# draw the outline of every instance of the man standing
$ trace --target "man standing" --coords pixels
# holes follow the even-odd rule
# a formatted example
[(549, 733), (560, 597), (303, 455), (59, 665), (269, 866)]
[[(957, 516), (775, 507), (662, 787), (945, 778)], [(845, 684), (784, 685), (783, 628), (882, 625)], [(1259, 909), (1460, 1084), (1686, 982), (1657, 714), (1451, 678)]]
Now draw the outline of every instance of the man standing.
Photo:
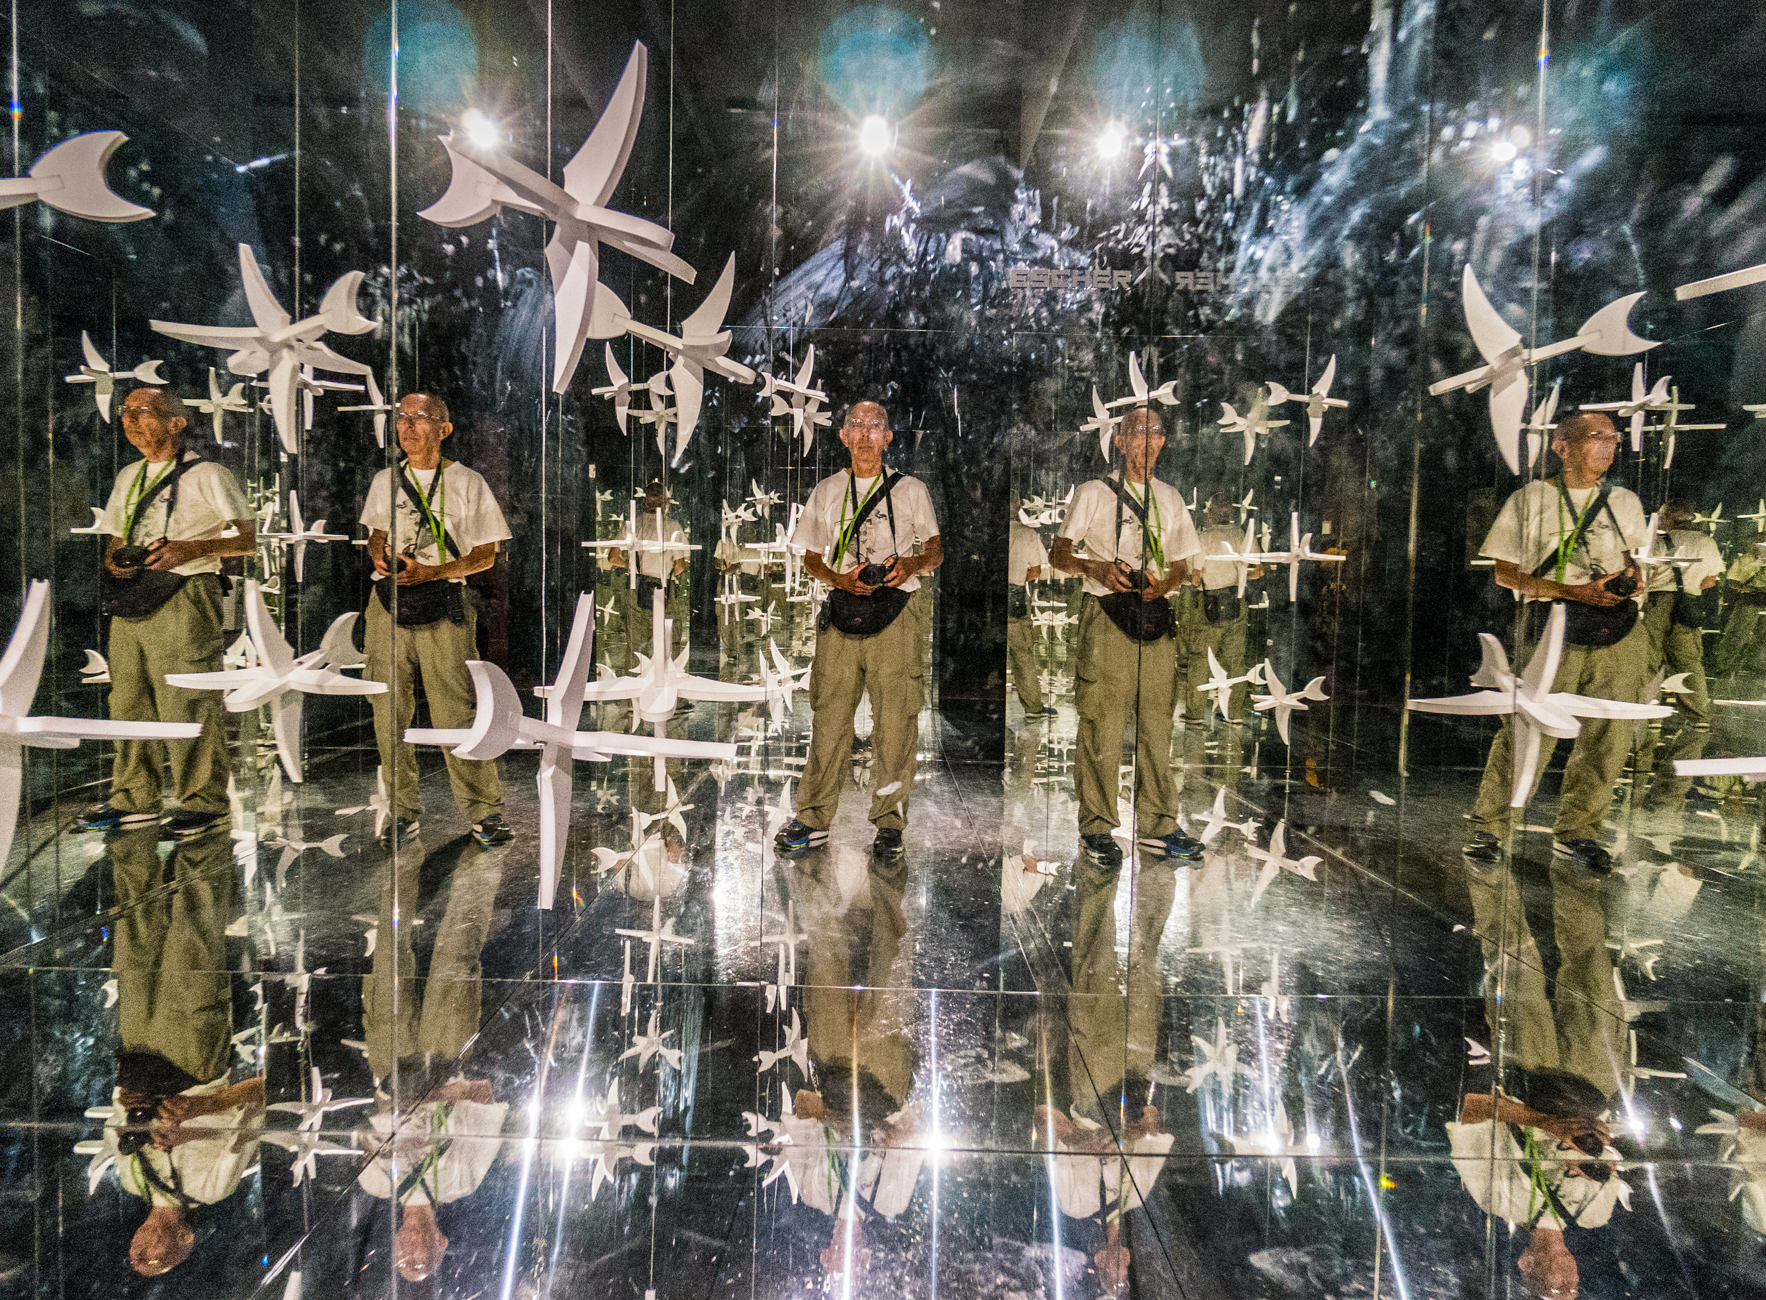
[(856, 708), (868, 689), (873, 720), (874, 790), (869, 818), (877, 828), (873, 850), (886, 857), (899, 856), (916, 766), (918, 715), (923, 707), (929, 622), (928, 601), (912, 594), (920, 589), (919, 575), (937, 569), (943, 558), (937, 520), (926, 486), (911, 476), (884, 471), (883, 452), (894, 439), (886, 410), (877, 402), (861, 401), (850, 408), (839, 436), (851, 454), (851, 470), (816, 484), (793, 531), (792, 543), (804, 549), (807, 572), (831, 588), (820, 615), (809, 693), (814, 716), (808, 763), (797, 792), (797, 816), (779, 831), (775, 843), (780, 852), (798, 851), (824, 844), (849, 770)]
[(1648, 677), (1653, 680), (1658, 672), (1686, 676), (1686, 688), (1671, 694), (1680, 716), (1678, 730), (1670, 735), (1662, 752), (1655, 757), (1650, 787), (1641, 804), (1647, 810), (1672, 811), (1680, 807), (1693, 781), (1674, 772), (1675, 761), (1700, 758), (1711, 732), (1710, 699), (1703, 659), (1703, 628), (1716, 625), (1716, 585), (1725, 568), (1721, 552), (1711, 535), (1689, 526), (1694, 513), (1690, 502), (1671, 498), (1660, 510), (1661, 535), (1672, 555), (1691, 564), (1654, 566), (1642, 615), (1649, 641)]
[[(1191, 584), (1181, 590), (1178, 608), (1180, 645), (1179, 682), (1186, 719), (1198, 723), (1206, 719), (1214, 705), (1199, 688), (1209, 680), (1208, 652), (1212, 650), (1229, 677), (1244, 674), (1249, 606), (1239, 592), (1241, 569), (1237, 563), (1216, 558), (1242, 550), (1242, 533), (1232, 529), (1236, 505), (1227, 492), (1215, 492), (1206, 504), (1206, 526), (1199, 536), (1200, 555), (1191, 572)], [(1230, 698), (1220, 699), (1220, 710), (1230, 724), (1239, 723), (1247, 688), (1242, 682), (1231, 689)], [(1251, 579), (1263, 576), (1260, 565), (1245, 574)]]
[[(686, 638), (686, 588), (681, 579), (687, 568), (686, 534), (669, 511), (670, 500), (665, 485), (659, 480), (649, 481), (639, 505), (634, 541), (639, 542), (667, 542), (672, 549), (636, 551), (637, 586), (625, 588), (625, 623), (628, 635), (626, 673), (636, 672), (637, 654), (650, 655), (653, 638), (653, 593), (661, 587), (665, 601), (665, 616), (674, 621), (670, 652), (676, 654)], [(609, 554), (609, 567), (623, 568), (633, 561), (623, 550), (614, 547)]]
[[(1532, 602), (1567, 602), (1568, 618), (1562, 656), (1552, 690), (1629, 703), (1640, 702), (1648, 674), (1648, 639), (1633, 598), (1640, 584), (1629, 550), (1643, 538), (1648, 525), (1639, 499), (1631, 491), (1601, 481), (1613, 460), (1619, 436), (1606, 414), (1579, 412), (1557, 424), (1550, 450), (1563, 461), (1559, 475), (1517, 489), (1505, 502), (1480, 552), (1495, 561), (1496, 583)], [(1610, 856), (1599, 844), (1601, 825), (1632, 743), (1632, 721), (1584, 718), (1567, 762), (1554, 829), (1554, 853), (1593, 871), (1611, 870)], [(1510, 721), (1505, 718), (1488, 756), (1464, 854), (1476, 863), (1501, 861), (1510, 820), (1514, 754)], [(1538, 762), (1538, 773), (1545, 771), (1556, 743), (1546, 738)], [(1524, 668), (1521, 654), (1516, 655), (1517, 672)]]
[[(499, 507), (481, 475), (441, 456), (441, 443), (453, 430), (445, 400), (421, 391), (402, 398), (397, 418), (398, 440), (406, 458), (396, 472), (385, 468), (374, 477), (360, 522), (371, 530), (368, 548), (377, 583), (366, 613), (366, 680), (388, 683), (389, 692), (371, 697), (381, 766), (394, 774), (396, 819), (384, 838), (389, 846), (417, 829), (421, 809), (415, 748), (402, 740), (415, 712), (414, 682), (421, 677), (434, 727), (469, 728), (474, 723), (476, 695), (466, 661), (476, 657), (476, 606), (465, 585), (466, 577), (492, 567), (502, 542), (511, 536)], [(503, 822), (500, 777), (496, 760), (471, 761), (449, 753), (445, 756), (454, 798), (479, 845), (507, 843), (513, 835)], [(398, 608), (396, 627), (391, 607), (395, 584)]]
[[(1123, 855), (1115, 840), (1123, 728), (1130, 708), (1136, 712), (1135, 812), (1139, 843), (1167, 857), (1199, 860), (1203, 846), (1179, 829), (1170, 748), (1174, 703), (1175, 657), (1172, 618), (1167, 595), (1186, 577), (1186, 560), (1200, 550), (1198, 538), (1178, 489), (1151, 477), (1165, 439), (1162, 417), (1149, 407), (1137, 407), (1124, 416), (1114, 435), (1114, 450), (1123, 457), (1123, 469), (1079, 487), (1053, 546), (1052, 563), (1056, 569), (1083, 576), (1084, 595), (1078, 628), (1076, 703), (1079, 719), (1075, 763), (1081, 838), (1086, 849), (1102, 866), (1120, 865)], [(1086, 555), (1075, 555), (1075, 541), (1084, 543)]]
[[(219, 694), (167, 685), (167, 675), (219, 671), (223, 652), (221, 558), (255, 553), (256, 520), (230, 471), (183, 448), (184, 406), (168, 390), (143, 386), (128, 394), (119, 413), (124, 434), (144, 458), (124, 469), (115, 482), (100, 527), (107, 536), (102, 591), (111, 620), (107, 648), (112, 684), (109, 713), (116, 720), (201, 723), (202, 732), (195, 740), (117, 741), (110, 798), (78, 819), (80, 830), (111, 830), (158, 820), (174, 840), (202, 833), (226, 820), (229, 764)], [(162, 759), (168, 760), (175, 808), (164, 811)], [(236, 535), (222, 536), (230, 523)]]
[(1018, 519), (1018, 502), (1014, 498), (1013, 515), (1009, 525), (1008, 578), (1008, 664), (1015, 691), (1023, 707), (1026, 723), (1056, 716), (1057, 710), (1044, 704), (1035, 654), (1029, 583), (1040, 579), (1048, 562), (1047, 553), (1037, 532)]

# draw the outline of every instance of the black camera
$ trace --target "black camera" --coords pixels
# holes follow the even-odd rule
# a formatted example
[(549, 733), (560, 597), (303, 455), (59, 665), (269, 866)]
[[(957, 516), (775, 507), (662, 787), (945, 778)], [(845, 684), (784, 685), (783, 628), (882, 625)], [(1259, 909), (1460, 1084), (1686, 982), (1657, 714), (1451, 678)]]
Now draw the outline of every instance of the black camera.
[(110, 560), (113, 567), (119, 569), (139, 569), (145, 566), (149, 556), (149, 548), (136, 545), (119, 546), (111, 553)]
[(1606, 590), (1615, 595), (1623, 598), (1627, 598), (1635, 594), (1640, 586), (1633, 570), (1627, 569), (1605, 582)]
[(858, 572), (857, 579), (860, 583), (870, 586), (881, 586), (886, 582), (894, 567), (894, 558), (887, 562), (865, 564)]
[(1130, 589), (1136, 591), (1143, 590), (1153, 584), (1143, 569), (1123, 570), (1123, 576)]

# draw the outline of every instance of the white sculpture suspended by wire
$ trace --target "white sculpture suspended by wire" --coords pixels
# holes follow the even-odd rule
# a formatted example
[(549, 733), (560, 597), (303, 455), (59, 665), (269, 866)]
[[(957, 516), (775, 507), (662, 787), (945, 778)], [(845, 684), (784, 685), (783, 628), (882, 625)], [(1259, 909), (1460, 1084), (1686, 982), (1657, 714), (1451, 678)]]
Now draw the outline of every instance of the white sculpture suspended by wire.
[(293, 549), (296, 581), (304, 582), (304, 556), (306, 546), (310, 543), (348, 542), (350, 536), (324, 533), (325, 519), (320, 518), (308, 526), (303, 522), (296, 491), (289, 492), (289, 528), (284, 532), (267, 532), (260, 535), (264, 540), (289, 546)]
[(182, 399), (185, 405), (211, 417), (215, 443), (225, 446), (223, 435), (225, 414), (229, 412), (243, 414), (251, 411), (251, 405), (244, 396), (245, 380), (235, 382), (224, 395), (220, 388), (216, 368), (208, 367), (208, 398)]
[(0, 660), (0, 864), (5, 863), (16, 826), (23, 776), (23, 748), (72, 749), (83, 740), (167, 740), (194, 739), (201, 734), (201, 724), (80, 719), (31, 715), (29, 709), (36, 694), (48, 648), (50, 584), (44, 580), (31, 582), (19, 621)]
[(1329, 698), (1322, 689), (1325, 679), (1322, 675), (1314, 678), (1302, 689), (1289, 691), (1274, 670), (1272, 662), (1266, 658), (1261, 669), (1262, 684), (1269, 694), (1252, 696), (1254, 709), (1259, 712), (1274, 712), (1279, 734), (1284, 744), (1289, 743), (1289, 718), (1292, 711), (1308, 711), (1307, 701), (1324, 702)]
[(1462, 297), (1468, 328), (1485, 364), (1431, 384), (1429, 394), (1438, 396), (1461, 389), (1471, 393), (1489, 387), (1489, 414), (1497, 446), (1512, 473), (1520, 474), (1519, 437), (1529, 386), (1528, 368), (1544, 360), (1577, 350), (1603, 356), (1631, 355), (1658, 345), (1631, 332), (1628, 323), (1629, 311), (1644, 294), (1636, 292), (1613, 301), (1585, 321), (1578, 333), (1570, 338), (1531, 349), (1522, 346), (1520, 334), (1504, 320), (1488, 300), (1468, 262), (1462, 277)]
[(1225, 556), (1219, 558), (1236, 563), (1246, 561), (1274, 566), (1284, 565), (1289, 568), (1290, 601), (1297, 601), (1299, 564), (1303, 562), (1340, 563), (1347, 560), (1347, 555), (1316, 552), (1310, 548), (1311, 532), (1301, 534), (1298, 511), (1293, 511), (1290, 522), (1290, 547), (1284, 551), (1266, 552), (1252, 556)]
[(1333, 353), (1319, 379), (1308, 392), (1294, 393), (1278, 383), (1268, 382), (1266, 386), (1269, 392), (1268, 407), (1275, 407), (1292, 400), (1305, 407), (1309, 428), (1308, 447), (1315, 445), (1321, 431), (1323, 419), (1327, 409), (1347, 409), (1347, 400), (1329, 397), (1336, 369), (1336, 358)]
[(1240, 415), (1231, 403), (1222, 402), (1223, 415), (1219, 423), (1225, 433), (1240, 433), (1244, 436), (1245, 452), (1244, 464), (1250, 465), (1255, 454), (1258, 437), (1267, 435), (1273, 429), (1286, 426), (1289, 420), (1272, 420), (1269, 415), (1269, 403), (1263, 391), (1259, 390), (1246, 414)]
[(342, 356), (320, 341), (326, 333), (357, 335), (375, 333), (379, 325), (357, 313), (356, 298), (364, 273), (352, 270), (337, 279), (328, 289), (317, 313), (294, 322), (274, 295), (248, 243), (238, 245), (242, 285), (255, 324), (245, 327), (202, 326), (155, 320), (148, 322), (154, 331), (195, 345), (228, 350), (227, 367), (235, 375), (250, 376), (266, 373), (273, 421), (285, 452), (291, 456), (299, 452), (295, 402), (303, 367), (365, 376), (376, 403), (380, 395), (370, 366)]
[(164, 363), (159, 360), (148, 360), (127, 371), (113, 372), (107, 362), (92, 343), (87, 332), (83, 330), (81, 336), (83, 362), (78, 371), (65, 377), (65, 382), (76, 384), (92, 384), (95, 403), (101, 419), (108, 424), (110, 420), (111, 401), (116, 384), (120, 380), (152, 385), (164, 385), (167, 380), (158, 374), (158, 367)]
[(272, 618), (256, 580), (245, 581), (245, 610), (250, 641), (257, 660), (252, 666), (215, 672), (167, 675), (168, 684), (189, 689), (226, 691), (224, 702), (227, 711), (237, 713), (267, 705), (271, 708), (273, 735), (283, 771), (291, 782), (303, 781), (301, 750), (302, 695), (373, 695), (387, 692), (386, 684), (344, 676), (341, 669), (360, 667), (363, 657), (353, 644), (354, 613), (340, 615), (328, 628), (318, 649), (297, 658)]
[(816, 419), (822, 405), (827, 402), (827, 393), (811, 385), (815, 359), (815, 349), (813, 344), (806, 349), (804, 362), (793, 379), (782, 379), (766, 374), (759, 375), (762, 400), (770, 400), (769, 415), (777, 417), (788, 416), (793, 420), (793, 435), (804, 442), (806, 455), (816, 425), (829, 423), (829, 416)]
[(127, 138), (121, 131), (109, 130), (79, 134), (49, 149), (37, 159), (26, 176), (0, 179), (0, 210), (38, 201), (66, 214), (106, 223), (126, 223), (154, 217), (154, 211), (123, 199), (109, 188), (105, 174), (109, 158)]
[(657, 224), (606, 208), (625, 170), (641, 119), (647, 83), (647, 48), (635, 42), (619, 84), (585, 143), (563, 170), (563, 187), (503, 154), (493, 143), (476, 141), (459, 130), (440, 138), (453, 168), (449, 187), (439, 200), (418, 215), (441, 226), (457, 228), (479, 224), (506, 206), (556, 224), (544, 251), (553, 288), (556, 345), (553, 374), (553, 392), (567, 390), (588, 339), (613, 339), (625, 331), (612, 311), (617, 301), (598, 282), (599, 246), (604, 243), (690, 284), (696, 279), (692, 266), (670, 252), (674, 234)]

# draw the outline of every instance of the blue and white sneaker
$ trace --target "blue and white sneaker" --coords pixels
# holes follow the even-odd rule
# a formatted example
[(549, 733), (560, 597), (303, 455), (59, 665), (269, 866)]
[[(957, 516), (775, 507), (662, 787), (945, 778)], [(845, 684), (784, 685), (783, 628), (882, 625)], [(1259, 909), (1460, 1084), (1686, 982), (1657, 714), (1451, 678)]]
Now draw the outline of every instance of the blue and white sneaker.
[(1201, 861), (1204, 850), (1203, 844), (1180, 829), (1174, 829), (1163, 837), (1141, 837), (1139, 845), (1167, 859), (1178, 859), (1190, 861)]
[(828, 838), (828, 830), (812, 828), (796, 819), (791, 819), (775, 836), (775, 850), (786, 853), (799, 852), (819, 847), (825, 844)]
[(125, 812), (108, 803), (91, 807), (77, 817), (73, 826), (76, 832), (113, 831), (142, 827), (156, 823), (160, 820), (160, 814)]

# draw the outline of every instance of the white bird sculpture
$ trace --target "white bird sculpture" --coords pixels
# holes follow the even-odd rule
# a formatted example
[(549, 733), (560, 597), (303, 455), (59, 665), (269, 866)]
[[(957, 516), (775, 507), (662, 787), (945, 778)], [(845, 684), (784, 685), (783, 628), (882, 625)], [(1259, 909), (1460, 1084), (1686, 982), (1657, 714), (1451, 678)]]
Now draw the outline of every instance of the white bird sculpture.
[(630, 408), (630, 397), (633, 385), (631, 380), (618, 364), (610, 341), (604, 346), (604, 359), (610, 381), (607, 386), (597, 387), (591, 390), (591, 396), (610, 398), (614, 403), (616, 422), (622, 434), (628, 434), (627, 420)]
[(1301, 533), (1298, 511), (1293, 511), (1290, 520), (1290, 546), (1286, 551), (1266, 552), (1253, 556), (1236, 556), (1220, 557), (1233, 562), (1256, 563), (1271, 565), (1286, 565), (1289, 569), (1290, 602), (1297, 600), (1299, 564), (1303, 562), (1342, 563), (1348, 559), (1346, 555), (1316, 552), (1310, 548), (1311, 532)]
[(1272, 408), (1292, 400), (1305, 407), (1309, 425), (1308, 447), (1315, 444), (1321, 432), (1323, 419), (1328, 408), (1347, 409), (1348, 401), (1328, 397), (1333, 382), (1336, 368), (1336, 358), (1333, 353), (1319, 379), (1308, 392), (1297, 394), (1274, 382), (1266, 383), (1269, 393), (1268, 406)]
[(606, 207), (622, 178), (637, 134), (646, 92), (648, 56), (646, 46), (635, 42), (619, 83), (589, 137), (563, 170), (563, 187), (491, 147), (475, 143), (458, 130), (440, 139), (453, 167), (449, 188), (437, 202), (417, 214), (439, 225), (457, 228), (479, 224), (506, 207), (555, 223), (545, 254), (553, 289), (556, 349), (553, 370), (553, 392), (566, 392), (588, 339), (616, 339), (625, 329), (616, 319), (616, 298), (598, 282), (599, 245), (608, 245), (690, 284), (696, 279), (693, 267), (671, 252), (673, 233), (656, 224)]
[(289, 492), (289, 526), (286, 532), (267, 532), (260, 534), (263, 539), (291, 547), (293, 551), (296, 580), (304, 582), (304, 554), (308, 543), (325, 543), (349, 541), (349, 535), (329, 534), (324, 531), (326, 520), (322, 517), (308, 526), (303, 521), (296, 491)]
[(207, 398), (182, 398), (184, 404), (202, 413), (210, 415), (215, 442), (224, 446), (224, 415), (229, 412), (244, 414), (250, 410), (251, 406), (244, 396), (245, 380), (237, 381), (223, 394), (220, 388), (217, 370), (211, 366), (208, 370), (208, 384), (209, 394)]
[(1472, 393), (1488, 386), (1490, 419), (1497, 446), (1512, 473), (1519, 474), (1519, 434), (1529, 386), (1528, 368), (1544, 360), (1578, 350), (1601, 356), (1630, 355), (1658, 345), (1631, 332), (1628, 323), (1629, 312), (1643, 295), (1640, 291), (1617, 299), (1590, 317), (1573, 337), (1532, 349), (1522, 347), (1520, 334), (1504, 320), (1487, 299), (1469, 262), (1462, 275), (1462, 297), (1468, 328), (1485, 364), (1431, 384), (1429, 394), (1439, 396), (1461, 389)]
[(364, 272), (351, 271), (338, 278), (328, 289), (316, 314), (294, 322), (273, 293), (248, 243), (238, 245), (242, 285), (255, 324), (247, 327), (202, 326), (155, 320), (148, 322), (154, 331), (195, 345), (228, 350), (227, 367), (234, 375), (251, 376), (266, 372), (272, 417), (285, 454), (295, 455), (299, 450), (295, 401), (303, 367), (372, 377), (372, 367), (340, 355), (320, 340), (328, 333), (358, 335), (378, 332), (378, 324), (360, 315), (355, 302)]
[(109, 424), (111, 403), (116, 384), (120, 379), (151, 385), (163, 385), (168, 381), (157, 373), (163, 362), (159, 360), (144, 361), (130, 371), (114, 372), (92, 343), (87, 332), (83, 330), (80, 336), (84, 361), (78, 371), (65, 377), (65, 382), (76, 384), (92, 384), (96, 406), (101, 419)]
[(1242, 433), (1245, 444), (1245, 465), (1250, 466), (1255, 453), (1259, 436), (1266, 436), (1273, 429), (1286, 426), (1290, 421), (1269, 419), (1269, 404), (1264, 394), (1260, 390), (1246, 414), (1240, 415), (1231, 403), (1222, 402), (1223, 415), (1219, 423), (1225, 433)]
[(1252, 697), (1254, 709), (1259, 712), (1274, 711), (1278, 731), (1284, 744), (1289, 743), (1289, 716), (1293, 710), (1308, 711), (1307, 701), (1323, 702), (1329, 700), (1323, 689), (1325, 679), (1322, 675), (1314, 678), (1301, 690), (1289, 692), (1277, 675), (1270, 660), (1266, 658), (1262, 667), (1262, 683), (1271, 693)]
[(1582, 403), (1580, 411), (1610, 413), (1629, 422), (1631, 451), (1641, 451), (1643, 426), (1648, 413), (1668, 409), (1673, 402), (1669, 394), (1670, 376), (1664, 376), (1657, 380), (1653, 387), (1646, 386), (1643, 362), (1634, 365), (1630, 400), (1626, 401), (1591, 403)]
[(117, 148), (129, 138), (119, 131), (110, 130), (78, 134), (45, 151), (24, 176), (0, 179), (0, 209), (15, 207), (37, 200), (58, 211), (85, 219), (111, 223), (126, 223), (154, 217), (153, 210), (124, 200), (109, 188), (105, 174), (107, 163)]

